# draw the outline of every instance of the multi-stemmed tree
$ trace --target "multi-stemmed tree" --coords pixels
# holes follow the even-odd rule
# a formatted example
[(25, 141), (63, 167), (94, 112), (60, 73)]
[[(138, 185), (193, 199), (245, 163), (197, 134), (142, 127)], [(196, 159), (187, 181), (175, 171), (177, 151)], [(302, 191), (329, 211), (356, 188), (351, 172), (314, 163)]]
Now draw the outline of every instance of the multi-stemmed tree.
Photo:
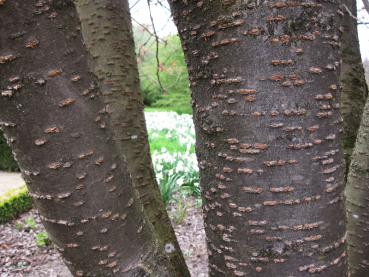
[[(345, 227), (343, 198), (344, 170), (340, 140), (343, 131), (340, 117), (339, 50), (343, 41), (342, 110), (345, 121), (344, 136), (347, 149), (353, 147), (366, 94), (360, 63), (355, 22), (336, 1), (287, 2), (281, 1), (177, 1), (170, 2), (185, 52), (193, 95), (194, 118), (197, 135), (197, 151), (200, 167), (211, 276), (307, 276), (317, 274), (330, 277), (346, 276)], [(0, 123), (15, 154), (45, 226), (75, 276), (185, 276), (189, 275), (161, 200), (153, 173), (141, 101), (128, 6), (126, 0), (26, 1), (0, 1)], [(367, 114), (366, 110), (353, 158), (348, 188), (350, 251), (355, 253), (350, 261), (353, 276), (366, 276), (367, 264), (362, 241), (366, 233), (366, 189), (368, 156), (366, 152)], [(350, 0), (344, 5), (353, 11), (355, 2)]]
[[(121, 157), (127, 160), (128, 169), (131, 175), (134, 188), (138, 194), (139, 199), (143, 206), (144, 212), (152, 226), (156, 236), (161, 242), (161, 248), (169, 243), (174, 245), (179, 250), (179, 246), (164, 206), (156, 180), (149, 149), (148, 136), (145, 122), (143, 101), (140, 94), (140, 85), (133, 38), (131, 19), (127, 0), (106, 0), (102, 1), (76, 0), (75, 4), (79, 15), (83, 38), (89, 57), (89, 67), (98, 79), (106, 112), (109, 116), (115, 141), (118, 146)], [(171, 256), (172, 262), (176, 264), (179, 272), (185, 275), (186, 265), (180, 251), (176, 251)]]
[[(141, 102), (137, 86), (138, 78), (128, 11), (127, 1), (62, 1), (22, 1), (0, 1), (0, 88), (0, 126), (3, 130), (19, 164), (31, 195), (47, 230), (74, 276), (189, 276), (188, 272), (163, 206), (159, 199), (153, 175)], [(82, 40), (81, 21), (85, 41)], [(79, 19), (75, 6), (81, 14)]]

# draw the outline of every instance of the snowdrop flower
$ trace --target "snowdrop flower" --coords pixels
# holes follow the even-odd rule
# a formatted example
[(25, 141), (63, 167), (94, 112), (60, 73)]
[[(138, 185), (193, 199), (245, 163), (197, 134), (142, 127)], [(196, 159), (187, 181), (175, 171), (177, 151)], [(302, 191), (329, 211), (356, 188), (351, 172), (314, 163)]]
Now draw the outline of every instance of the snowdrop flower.
[(176, 182), (176, 183), (178, 186), (182, 186), (184, 183), (184, 179), (183, 178), (179, 178)]
[(165, 147), (162, 147), (160, 151), (154, 151), (152, 157), (157, 180), (160, 186), (167, 185), (170, 177), (178, 178), (175, 183), (179, 188), (184, 184), (192, 184), (196, 187), (198, 187), (199, 170), (196, 155), (190, 152), (194, 149), (195, 141), (195, 131), (191, 115), (179, 115), (174, 112), (146, 112), (145, 114), (147, 126), (150, 138), (166, 137), (168, 140), (173, 138), (185, 147), (185, 152), (170, 153)]

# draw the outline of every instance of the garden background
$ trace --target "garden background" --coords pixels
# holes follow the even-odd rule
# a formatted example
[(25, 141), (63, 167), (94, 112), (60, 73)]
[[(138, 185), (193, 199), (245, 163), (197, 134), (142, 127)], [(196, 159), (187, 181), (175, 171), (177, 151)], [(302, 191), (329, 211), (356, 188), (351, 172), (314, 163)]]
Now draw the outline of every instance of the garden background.
[[(190, 92), (187, 71), (181, 45), (171, 18), (167, 3), (160, 0), (130, 0), (136, 50), (141, 83), (141, 91), (145, 107), (145, 112), (154, 167), (163, 198), (166, 204), (182, 249), (191, 271), (194, 276), (206, 276), (206, 251), (201, 214), (201, 205), (198, 170), (195, 152), (195, 133), (193, 124)], [(8, 249), (0, 261), (0, 276), (3, 272), (8, 273), (34, 271), (38, 268), (39, 276), (53, 276), (48, 269), (59, 270), (64, 273), (57, 276), (69, 276), (67, 271), (55, 250), (49, 246), (50, 241), (39, 220), (35, 211), (31, 211), (12, 223), (5, 224), (0, 233), (0, 238), (9, 243)], [(32, 204), (26, 189), (23, 185), (19, 188), (0, 195), (0, 223), (6, 222), (31, 208)], [(18, 168), (5, 139), (0, 132), (0, 171), (18, 172)], [(369, 35), (365, 39), (365, 34), (369, 33), (369, 25), (359, 27), (361, 39), (362, 52), (366, 54), (363, 58), (368, 80), (369, 80), (369, 50)], [(0, 187), (7, 185), (2, 183), (5, 179), (0, 179)], [(34, 256), (31, 262), (29, 256)], [(44, 271), (45, 275), (40, 274)]]

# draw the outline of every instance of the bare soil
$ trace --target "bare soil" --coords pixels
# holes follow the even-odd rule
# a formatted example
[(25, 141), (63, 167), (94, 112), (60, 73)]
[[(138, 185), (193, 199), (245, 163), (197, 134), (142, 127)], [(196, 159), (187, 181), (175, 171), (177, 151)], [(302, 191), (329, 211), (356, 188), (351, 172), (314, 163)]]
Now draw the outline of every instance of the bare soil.
[[(42, 277), (71, 277), (71, 274), (63, 262), (59, 254), (52, 244), (43, 247), (37, 246), (35, 236), (41, 232), (45, 232), (38, 215), (34, 209), (29, 212), (24, 214), (18, 219), (0, 226), (0, 277), (19, 277), (23, 276)], [(177, 204), (172, 204), (168, 209), (180, 246), (185, 256), (186, 262), (193, 277), (204, 277), (208, 276), (207, 269), (207, 260), (205, 238), (201, 209), (198, 206), (195, 199), (190, 198), (186, 200), (186, 214), (183, 207), (179, 208)], [(27, 224), (27, 222), (33, 222), (36, 224)], [(181, 219), (185, 213), (185, 217), (182, 221)], [(33, 218), (33, 220), (28, 219)]]

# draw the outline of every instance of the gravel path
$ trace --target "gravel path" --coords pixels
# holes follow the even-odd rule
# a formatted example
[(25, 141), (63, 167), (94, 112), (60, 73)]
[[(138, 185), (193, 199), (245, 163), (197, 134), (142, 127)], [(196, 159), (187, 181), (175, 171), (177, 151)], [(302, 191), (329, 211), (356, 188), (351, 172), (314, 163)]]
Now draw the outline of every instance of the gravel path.
[[(44, 229), (35, 210), (29, 212), (24, 214), (18, 219), (6, 224), (0, 226), (0, 277), (19, 277), (23, 276), (36, 277), (71, 277), (70, 273), (62, 261), (60, 256), (52, 245), (44, 247), (37, 246), (35, 237), (37, 233), (44, 232)], [(190, 271), (193, 277), (207, 277), (207, 260), (205, 238), (201, 210), (196, 204), (195, 199), (186, 199), (187, 210), (186, 215), (182, 222), (178, 224), (174, 222), (183, 215), (176, 205), (171, 205), (168, 210), (170, 217), (173, 218), (173, 225)]]

